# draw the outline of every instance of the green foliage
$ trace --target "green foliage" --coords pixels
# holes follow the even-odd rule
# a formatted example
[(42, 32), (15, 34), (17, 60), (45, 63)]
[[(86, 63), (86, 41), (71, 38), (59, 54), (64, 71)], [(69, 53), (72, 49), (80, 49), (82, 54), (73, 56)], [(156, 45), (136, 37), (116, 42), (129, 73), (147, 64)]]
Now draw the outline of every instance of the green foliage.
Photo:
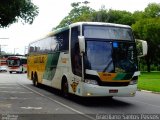
[(107, 14), (108, 14), (108, 21), (107, 22), (113, 23), (124, 24), (129, 25), (133, 25), (131, 24), (135, 21), (134, 20), (132, 17), (132, 13), (126, 11), (114, 10), (109, 10)]
[(148, 39), (151, 40), (155, 41), (156, 42), (160, 42), (159, 39), (159, 35), (160, 31), (159, 33), (160, 27), (160, 18), (147, 18), (149, 19), (145, 18), (147, 19), (142, 19), (138, 21), (134, 24), (133, 23), (132, 27), (135, 33), (136, 37), (148, 40)]
[(126, 11), (114, 10), (110, 10), (112, 9), (108, 10), (110, 11), (103, 9), (102, 10), (94, 12), (92, 16), (91, 21), (96, 22), (103, 22), (114, 23), (121, 24), (132, 25), (134, 22), (134, 20), (132, 16), (132, 13)]
[(18, 22), (19, 18), (20, 19), (22, 23), (27, 23), (32, 24), (34, 19), (38, 14), (38, 7), (34, 5), (31, 1), (32, 0), (0, 0), (0, 27), (6, 27), (13, 23)]
[(152, 67), (155, 63), (155, 65), (159, 65), (160, 63), (160, 35), (159, 37), (160, 31), (160, 4), (155, 3), (151, 3), (145, 8), (144, 12), (138, 11), (133, 14), (134, 17), (136, 21), (136, 23), (132, 25), (133, 30), (136, 38), (147, 40), (148, 44), (148, 53), (145, 59), (147, 66), (147, 71), (149, 72), (151, 71), (153, 67)]
[(144, 14), (145, 12), (146, 17), (151, 18), (160, 17), (160, 2), (159, 4), (155, 3), (150, 3), (145, 9)]
[(146, 18), (145, 13), (142, 11), (135, 11), (132, 15), (133, 18), (135, 22), (142, 19)]
[(72, 23), (82, 21), (90, 21), (90, 19), (91, 15), (94, 11), (96, 11), (91, 8), (85, 5), (86, 6), (82, 5), (81, 7), (81, 4), (87, 4), (85, 3), (78, 2), (76, 3), (72, 3), (71, 5), (73, 8), (68, 15), (68, 16), (65, 17), (56, 28), (59, 28), (64, 27)]
[(160, 56), (159, 58), (160, 54), (159, 52), (160, 50), (160, 35), (159, 37), (160, 33), (160, 18), (147, 18), (149, 19), (145, 18), (147, 19), (142, 19), (138, 21), (133, 25), (132, 26), (134, 32), (137, 39), (138, 38), (143, 39), (147, 41), (148, 43), (148, 53), (146, 57), (146, 61), (148, 69), (149, 72), (151, 69), (151, 64), (156, 64), (160, 63)]
[(91, 21), (96, 22), (108, 22), (108, 17), (109, 19), (107, 12), (107, 10), (103, 9), (99, 11), (95, 11), (92, 15)]

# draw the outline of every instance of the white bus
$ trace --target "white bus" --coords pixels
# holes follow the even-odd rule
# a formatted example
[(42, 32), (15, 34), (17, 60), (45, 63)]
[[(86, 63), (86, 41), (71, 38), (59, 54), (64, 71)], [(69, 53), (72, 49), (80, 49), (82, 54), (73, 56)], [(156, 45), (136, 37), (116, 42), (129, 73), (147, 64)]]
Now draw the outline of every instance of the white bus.
[[(80, 22), (69, 25), (69, 26), (52, 32), (44, 38), (40, 39), (29, 44), (28, 63), (27, 74), (29, 79), (33, 80), (33, 84), (36, 86), (40, 84), (44, 84), (55, 88), (61, 90), (64, 96), (68, 96), (69, 93), (74, 94), (80, 96), (88, 97), (97, 96), (134, 96), (136, 92), (137, 88), (138, 75), (141, 73), (138, 70), (137, 52), (136, 45), (136, 41), (134, 37), (130, 26), (117, 24), (94, 22)], [(142, 44), (142, 51), (141, 56), (146, 54), (147, 48), (147, 43), (144, 41), (140, 41)]]

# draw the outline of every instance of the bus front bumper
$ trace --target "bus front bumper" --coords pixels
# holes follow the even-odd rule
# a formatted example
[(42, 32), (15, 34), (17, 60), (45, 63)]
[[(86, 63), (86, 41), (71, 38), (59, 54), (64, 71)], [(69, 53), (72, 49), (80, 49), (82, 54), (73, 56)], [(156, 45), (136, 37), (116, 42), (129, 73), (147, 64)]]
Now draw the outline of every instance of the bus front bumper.
[(100, 86), (91, 84), (83, 83), (82, 87), (83, 85), (83, 87), (82, 91), (81, 96), (90, 97), (98, 96), (96, 97), (101, 96), (111, 96), (115, 97), (113, 96), (124, 97), (131, 97), (135, 96), (135, 95), (137, 88), (137, 84), (125, 86), (116, 87), (106, 86)]

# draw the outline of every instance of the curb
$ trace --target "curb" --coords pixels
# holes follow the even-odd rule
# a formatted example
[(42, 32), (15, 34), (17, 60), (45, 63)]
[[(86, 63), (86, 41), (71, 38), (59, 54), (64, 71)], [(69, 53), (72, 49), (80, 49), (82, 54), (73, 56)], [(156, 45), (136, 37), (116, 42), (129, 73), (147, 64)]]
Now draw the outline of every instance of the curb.
[(145, 90), (137, 90), (140, 91), (148, 93), (160, 94), (160, 92), (157, 92)]

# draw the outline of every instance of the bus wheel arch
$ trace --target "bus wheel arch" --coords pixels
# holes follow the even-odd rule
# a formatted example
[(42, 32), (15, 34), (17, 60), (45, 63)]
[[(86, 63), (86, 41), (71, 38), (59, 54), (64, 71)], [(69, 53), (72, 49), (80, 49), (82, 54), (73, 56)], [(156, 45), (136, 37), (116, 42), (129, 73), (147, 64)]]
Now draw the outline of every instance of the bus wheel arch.
[(63, 96), (67, 98), (68, 96), (69, 98), (69, 86), (68, 81), (66, 76), (63, 76), (62, 78), (61, 87), (61, 91)]

